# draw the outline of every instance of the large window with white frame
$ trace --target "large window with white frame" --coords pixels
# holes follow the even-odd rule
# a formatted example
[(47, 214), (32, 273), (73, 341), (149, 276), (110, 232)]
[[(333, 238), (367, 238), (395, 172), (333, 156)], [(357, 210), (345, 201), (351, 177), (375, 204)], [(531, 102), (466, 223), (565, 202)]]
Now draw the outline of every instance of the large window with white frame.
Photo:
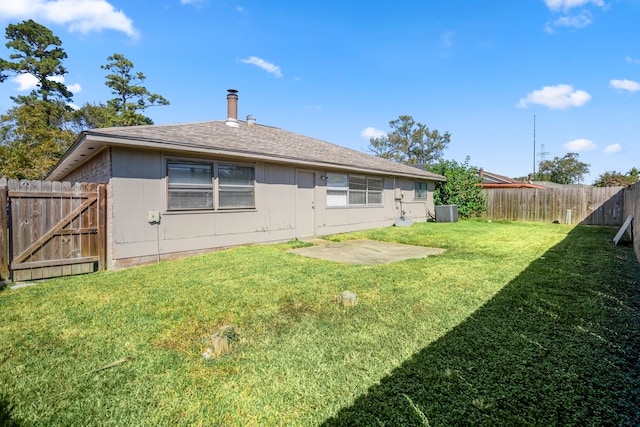
[(383, 178), (366, 176), (329, 173), (327, 176), (327, 207), (334, 207), (363, 206), (381, 206), (383, 202), (382, 196), (383, 192)]
[(167, 206), (168, 210), (239, 209), (255, 207), (255, 167), (251, 165), (245, 165), (226, 163), (173, 160), (167, 162), (167, 173), (168, 189)]
[(352, 175), (348, 176), (349, 186), (349, 206), (366, 206), (367, 180), (366, 176), (357, 176)]
[(349, 193), (348, 176), (345, 174), (341, 174), (329, 173), (327, 176), (327, 207), (344, 207), (348, 206), (348, 191)]

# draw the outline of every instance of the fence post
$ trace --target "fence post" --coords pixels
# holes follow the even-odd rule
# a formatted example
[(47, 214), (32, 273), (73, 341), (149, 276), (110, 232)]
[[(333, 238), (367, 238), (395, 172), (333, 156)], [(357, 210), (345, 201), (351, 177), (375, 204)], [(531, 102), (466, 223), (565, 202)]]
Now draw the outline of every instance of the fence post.
[(107, 200), (106, 183), (100, 182), (97, 187), (98, 195), (98, 234), (100, 238), (98, 252), (99, 260), (99, 264), (98, 266), (99, 270), (104, 270), (107, 268), (106, 257), (107, 231)]
[(5, 178), (0, 179), (0, 282), (7, 282), (11, 281), (9, 265), (9, 259), (8, 255), (9, 247), (9, 228), (7, 211), (8, 207), (8, 191)]

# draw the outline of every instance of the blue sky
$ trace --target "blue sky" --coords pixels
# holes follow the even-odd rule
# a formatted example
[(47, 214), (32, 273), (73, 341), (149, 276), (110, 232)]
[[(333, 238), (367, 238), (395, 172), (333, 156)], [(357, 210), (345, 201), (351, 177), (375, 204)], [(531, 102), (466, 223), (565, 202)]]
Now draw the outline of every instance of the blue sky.
[[(471, 164), (495, 173), (516, 177), (532, 172), (534, 165), (534, 115), (537, 164), (543, 151), (547, 160), (577, 151), (581, 160), (592, 165), (584, 183), (592, 183), (604, 170), (626, 172), (640, 164), (640, 0), (459, 0), (347, 2), (343, 1), (239, 0), (16, 0), (0, 2), (0, 27), (31, 18), (51, 29), (62, 41), (67, 54), (65, 82), (74, 93), (74, 104), (105, 101), (111, 98), (100, 66), (115, 52), (127, 56), (147, 77), (146, 88), (167, 98), (172, 105), (146, 110), (156, 124), (226, 119), (226, 89), (239, 89), (239, 116), (253, 115), (260, 124), (274, 126), (366, 152), (370, 138), (389, 130), (388, 121), (406, 114), (434, 129), (453, 134), (444, 157), (462, 162), (469, 155)], [(29, 79), (9, 79), (0, 85), (0, 113), (12, 106), (9, 97), (29, 90)], [(2, 40), (0, 56), (7, 59), (9, 53)]]

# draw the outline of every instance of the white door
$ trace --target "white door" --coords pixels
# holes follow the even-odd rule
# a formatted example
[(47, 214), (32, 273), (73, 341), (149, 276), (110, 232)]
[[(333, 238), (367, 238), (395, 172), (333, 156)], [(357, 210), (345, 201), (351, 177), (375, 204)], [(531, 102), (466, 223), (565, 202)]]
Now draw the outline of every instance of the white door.
[(297, 171), (296, 178), (297, 185), (296, 198), (296, 236), (311, 236), (315, 234), (315, 173), (302, 171)]

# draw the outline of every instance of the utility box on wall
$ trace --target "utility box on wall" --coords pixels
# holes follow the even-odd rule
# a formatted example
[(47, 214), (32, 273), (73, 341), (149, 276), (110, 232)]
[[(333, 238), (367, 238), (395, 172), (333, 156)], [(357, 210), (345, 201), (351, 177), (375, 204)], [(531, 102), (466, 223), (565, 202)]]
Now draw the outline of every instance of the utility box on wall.
[(435, 206), (435, 210), (436, 222), (458, 222), (458, 205), (438, 205), (440, 206)]

